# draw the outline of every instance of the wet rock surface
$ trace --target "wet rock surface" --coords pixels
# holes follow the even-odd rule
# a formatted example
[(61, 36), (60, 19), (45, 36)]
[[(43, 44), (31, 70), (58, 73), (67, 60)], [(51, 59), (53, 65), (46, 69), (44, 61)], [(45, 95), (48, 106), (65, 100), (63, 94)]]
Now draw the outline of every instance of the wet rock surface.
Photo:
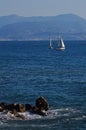
[(47, 100), (43, 97), (39, 97), (37, 100), (36, 98), (35, 105), (33, 106), (29, 104), (24, 104), (18, 103), (20, 104), (12, 103), (14, 104), (9, 104), (5, 102), (0, 103), (0, 112), (9, 112), (14, 115), (14, 116), (24, 118), (18, 114), (20, 113), (18, 112), (22, 113), (28, 111), (32, 113), (38, 114), (44, 116), (46, 115), (46, 111), (49, 110), (49, 104)]

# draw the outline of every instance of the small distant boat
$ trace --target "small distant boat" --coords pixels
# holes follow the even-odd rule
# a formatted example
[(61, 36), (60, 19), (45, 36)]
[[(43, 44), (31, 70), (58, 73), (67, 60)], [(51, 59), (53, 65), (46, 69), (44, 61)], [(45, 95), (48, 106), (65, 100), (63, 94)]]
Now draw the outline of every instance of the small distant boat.
[(65, 50), (65, 45), (63, 40), (59, 35), (58, 41), (58, 45), (56, 49), (57, 50)]
[(63, 40), (59, 35), (58, 40), (58, 44), (56, 48), (52, 45), (52, 39), (50, 37), (50, 44), (49, 48), (51, 49), (60, 50), (65, 50), (65, 45)]

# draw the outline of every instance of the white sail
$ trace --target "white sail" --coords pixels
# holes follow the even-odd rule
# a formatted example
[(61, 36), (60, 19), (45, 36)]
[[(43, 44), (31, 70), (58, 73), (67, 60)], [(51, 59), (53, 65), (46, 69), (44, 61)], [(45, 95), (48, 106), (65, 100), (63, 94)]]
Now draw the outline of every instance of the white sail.
[(65, 47), (62, 37), (61, 40), (62, 48), (66, 48)]
[(52, 49), (53, 48), (52, 43), (52, 39), (50, 37), (50, 48)]
[(62, 38), (59, 36), (58, 42), (58, 46), (57, 49), (62, 50), (66, 49), (65, 48), (65, 45)]

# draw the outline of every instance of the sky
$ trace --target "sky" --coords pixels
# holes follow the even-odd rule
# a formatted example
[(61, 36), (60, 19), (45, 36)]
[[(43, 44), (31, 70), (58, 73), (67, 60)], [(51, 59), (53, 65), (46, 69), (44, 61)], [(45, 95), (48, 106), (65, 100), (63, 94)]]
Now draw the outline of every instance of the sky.
[(4, 16), (14, 14), (22, 16), (30, 17), (33, 16), (54, 16), (62, 14), (66, 14), (70, 13), (75, 14), (79, 16), (81, 16), (81, 17), (86, 19), (86, 0), (0, 0), (0, 16)]

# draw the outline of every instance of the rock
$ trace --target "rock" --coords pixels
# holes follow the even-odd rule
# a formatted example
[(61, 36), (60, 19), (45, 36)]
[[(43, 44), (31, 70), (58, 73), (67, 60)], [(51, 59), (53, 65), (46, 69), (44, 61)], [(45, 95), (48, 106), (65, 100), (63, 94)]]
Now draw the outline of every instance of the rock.
[(13, 109), (11, 112), (11, 114), (17, 115), (17, 113), (16, 109)]
[(32, 111), (30, 112), (35, 113), (37, 114), (38, 112), (38, 107), (34, 106), (33, 108), (32, 106)]
[(8, 104), (4, 102), (3, 102), (1, 103), (0, 104), (0, 112), (1, 112), (5, 111), (5, 107), (6, 108)]
[(46, 111), (49, 109), (49, 105), (47, 101), (44, 97), (39, 97), (36, 101), (35, 106), (33, 107), (29, 104), (24, 104), (26, 105), (22, 104), (18, 104), (14, 103), (12, 104), (8, 104), (4, 102), (0, 103), (0, 112), (3, 112), (1, 111), (5, 112), (9, 112), (16, 116), (22, 116), (18, 114), (20, 113), (17, 112), (23, 113), (21, 112), (29, 111), (33, 113), (39, 114), (40, 115), (44, 115), (42, 116), (46, 115)]
[(17, 112), (25, 112), (26, 110), (25, 105), (21, 104), (17, 104), (16, 107)]
[(38, 114), (44, 116), (46, 115), (46, 112), (41, 108), (40, 110), (38, 107), (34, 106), (32, 109), (32, 113)]
[(0, 112), (2, 112), (4, 110), (0, 105)]
[(14, 116), (24, 120), (26, 119), (24, 115), (18, 113)]
[(37, 114), (44, 116), (48, 115), (47, 114), (44, 110), (40, 109), (38, 109), (38, 113)]
[(13, 111), (15, 108), (16, 110), (16, 103), (12, 104), (10, 104), (5, 107), (6, 110)]
[(26, 104), (25, 107), (26, 107), (26, 111), (31, 111), (32, 110), (32, 106), (30, 104)]
[(2, 107), (4, 109), (8, 104), (4, 102), (2, 102), (1, 104), (0, 102), (0, 107)]
[(19, 112), (25, 112), (26, 111), (25, 107), (26, 106), (22, 104), (18, 104), (14, 103), (15, 104), (10, 104), (5, 107), (4, 109), (5, 109), (14, 113), (14, 111)]
[(49, 109), (49, 105), (47, 101), (44, 97), (41, 97), (37, 99), (36, 102), (35, 106), (32, 108), (32, 112), (43, 116), (47, 115), (46, 111)]
[(36, 102), (36, 107), (38, 107), (41, 111), (41, 109), (47, 111), (49, 109), (49, 105), (47, 101), (44, 97), (41, 97), (37, 99)]

